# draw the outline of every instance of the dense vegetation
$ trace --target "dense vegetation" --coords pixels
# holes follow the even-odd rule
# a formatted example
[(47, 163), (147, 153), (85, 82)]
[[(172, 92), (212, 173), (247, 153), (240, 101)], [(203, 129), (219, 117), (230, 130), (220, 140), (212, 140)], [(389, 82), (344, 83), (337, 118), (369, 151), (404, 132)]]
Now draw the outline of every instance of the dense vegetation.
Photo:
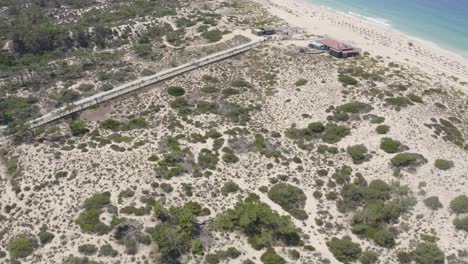
[(252, 247), (258, 250), (281, 243), (285, 245), (300, 245), (302, 242), (300, 237), (293, 223), (289, 217), (281, 216), (275, 212), (266, 204), (254, 201), (250, 201), (248, 202), (240, 202), (232, 209), (228, 209), (216, 217), (214, 225), (217, 229), (229, 231), (239, 230), (244, 234), (248, 236), (248, 240)]
[(200, 212), (199, 210), (194, 210), (195, 207), (188, 204), (182, 207), (171, 207), (168, 209), (164, 208), (161, 203), (155, 203), (154, 210), (156, 217), (162, 222), (155, 226), (151, 235), (153, 239), (158, 245), (164, 261), (166, 263), (179, 263), (178, 260), (184, 253), (191, 252), (195, 255), (203, 254), (203, 247), (197, 237), (199, 233), (199, 226), (196, 219)]
[(336, 259), (344, 263), (349, 263), (358, 260), (361, 255), (362, 251), (361, 247), (357, 243), (353, 242), (349, 236), (346, 236), (341, 239), (334, 237), (326, 243), (329, 249), (332, 253)]
[[(415, 199), (411, 197), (407, 187), (396, 185), (392, 186), (381, 180), (373, 180), (367, 185), (364, 181), (359, 184), (348, 184), (344, 185), (341, 191), (342, 200), (338, 200), (338, 209), (344, 212), (351, 211), (357, 208), (362, 208), (354, 212), (352, 224), (352, 231), (357, 235), (371, 239), (380, 246), (385, 247), (392, 247), (395, 243), (396, 232), (387, 227), (398, 220), (400, 215), (409, 211), (415, 203)], [(392, 197), (394, 192), (398, 193), (398, 196)]]
[(305, 205), (306, 201), (306, 197), (303, 191), (299, 188), (295, 186), (285, 183), (278, 183), (270, 188), (268, 193), (268, 197), (273, 201), (281, 206), (285, 210), (297, 219), (304, 220), (308, 218), (307, 213), (303, 209)]
[(103, 193), (97, 193), (90, 197), (85, 200), (83, 205), (84, 211), (80, 213), (77, 219), (76, 218), (76, 223), (81, 227), (82, 232), (89, 233), (94, 233), (100, 235), (106, 234), (109, 230), (109, 226), (100, 221), (100, 216), (103, 212), (103, 208), (110, 204), (110, 197), (111, 195), (108, 191)]

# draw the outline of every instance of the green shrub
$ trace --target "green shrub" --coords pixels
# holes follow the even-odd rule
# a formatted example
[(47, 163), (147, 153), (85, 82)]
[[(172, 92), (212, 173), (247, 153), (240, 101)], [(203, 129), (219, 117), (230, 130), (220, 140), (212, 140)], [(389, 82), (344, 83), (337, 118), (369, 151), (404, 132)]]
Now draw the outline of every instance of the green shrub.
[(73, 122), (69, 123), (69, 127), (73, 136), (81, 136), (90, 132), (86, 125), (83, 121), (71, 121)]
[(351, 102), (338, 106), (335, 110), (335, 112), (343, 112), (357, 114), (362, 113), (366, 113), (372, 110), (374, 108), (368, 104), (361, 102)]
[(409, 105), (409, 103), (410, 103), (408, 99), (404, 97), (392, 97), (390, 98), (386, 98), (385, 101), (388, 104), (397, 107), (405, 107)]
[(288, 253), (289, 257), (293, 260), (297, 260), (299, 259), (301, 255), (300, 255), (299, 251), (295, 250), (296, 249), (292, 249), (288, 251)]
[(391, 139), (392, 138), (383, 138), (381, 141), (380, 145), (380, 149), (384, 150), (387, 153), (396, 153), (400, 151), (401, 144), (399, 141)]
[(454, 164), (453, 163), (452, 161), (441, 159), (437, 159), (434, 164), (435, 167), (440, 170), (448, 170), (452, 168)]
[(38, 243), (36, 239), (32, 236), (20, 235), (11, 240), (8, 244), (8, 250), (12, 259), (24, 258), (32, 254), (37, 247), (38, 247)]
[(75, 257), (77, 256), (70, 255), (70, 256), (65, 259), (64, 258), (63, 264), (100, 264), (97, 262), (92, 260), (87, 257)]
[(234, 247), (229, 247), (227, 250), (223, 251), (218, 251), (217, 253), (222, 260), (229, 258), (234, 259), (238, 258), (241, 254), (241, 252)]
[(412, 258), (411, 254), (410, 254), (406, 252), (401, 251), (397, 253), (397, 258), (399, 262), (400, 263), (404, 264), (411, 263), (412, 259)]
[(221, 90), (215, 86), (211, 85), (207, 85), (209, 86), (206, 86), (202, 88), (201, 87), (201, 92), (209, 94), (211, 94), (217, 93)]
[(210, 150), (206, 149), (202, 149), (199, 154), (198, 157), (198, 164), (202, 170), (204, 169), (208, 169), (212, 170), (216, 169), (217, 164), (219, 161), (218, 155), (214, 153)]
[(421, 155), (413, 153), (400, 153), (396, 155), (391, 159), (391, 164), (396, 167), (406, 167), (411, 165), (415, 165), (421, 157)]
[(110, 192), (104, 192), (102, 193), (98, 193), (94, 194), (90, 197), (85, 200), (83, 204), (83, 207), (87, 209), (96, 208), (94, 209), (98, 208), (99, 209), (105, 206), (110, 204), (110, 199), (111, 195)]
[(425, 243), (419, 243), (416, 248), (413, 252), (413, 257), (414, 261), (418, 264), (441, 264), (445, 263), (445, 255), (438, 247), (435, 243), (429, 243), (423, 242)]
[(374, 251), (371, 250), (367, 250), (363, 252), (359, 260), (362, 264), (371, 264), (378, 263), (378, 253)]
[(38, 233), (39, 240), (42, 245), (44, 245), (50, 242), (54, 239), (55, 235), (49, 232), (45, 231), (42, 231)]
[(303, 209), (305, 205), (306, 201), (306, 197), (302, 189), (286, 183), (278, 183), (270, 188), (268, 193), (268, 197), (274, 202), (278, 204), (286, 211), (290, 213), (294, 212), (298, 215), (304, 217), (304, 213), (300, 212), (294, 210), (299, 209)]
[(224, 183), (223, 187), (221, 189), (222, 194), (225, 196), (226, 196), (231, 193), (237, 192), (240, 188), (239, 187), (236, 183), (232, 181), (227, 181), (229, 182)]
[(350, 130), (348, 127), (340, 125), (336, 126), (337, 125), (333, 125), (331, 126), (327, 126), (325, 132), (322, 137), (322, 140), (327, 143), (333, 144), (339, 142), (341, 139), (350, 134)]
[(369, 160), (370, 156), (367, 149), (364, 145), (356, 145), (354, 146), (350, 146), (347, 148), (347, 152), (350, 157), (352, 158), (355, 163), (361, 163), (367, 160)]
[(379, 245), (383, 247), (390, 248), (394, 246), (395, 242), (395, 235), (387, 229), (383, 228), (376, 230), (372, 237), (375, 242)]
[(277, 254), (273, 248), (271, 247), (270, 247), (261, 255), (260, 260), (265, 264), (286, 264), (286, 262), (284, 258)]
[(237, 80), (233, 80), (230, 84), (231, 86), (239, 88), (245, 88), (252, 87), (252, 85), (247, 81), (243, 79), (235, 79)]
[(410, 93), (409, 95), (408, 93), (408, 98), (413, 102), (419, 103), (423, 103), (423, 101), (421, 97), (416, 95), (412, 93)]
[(175, 97), (183, 96), (186, 93), (184, 88), (176, 86), (170, 86), (172, 87), (168, 87), (167, 90), (168, 94)]
[(390, 129), (390, 127), (386, 125), (380, 125), (376, 127), (376, 132), (379, 134), (384, 134), (388, 133), (388, 132)]
[(78, 247), (78, 250), (81, 254), (89, 256), (92, 255), (97, 254), (95, 253), (99, 250), (98, 249), (95, 245), (91, 244), (83, 244)]
[(299, 220), (305, 221), (304, 220), (308, 219), (308, 215), (306, 211), (302, 209), (295, 208), (288, 212), (292, 215), (291, 216)]
[(100, 221), (100, 215), (102, 214), (102, 210), (101, 209), (91, 208), (92, 209), (87, 209), (83, 212), (79, 214), (78, 219), (77, 217), (76, 222), (80, 227), (82, 232), (89, 233), (95, 233), (99, 235), (101, 235), (105, 234), (109, 231), (109, 227)]
[(159, 219), (160, 223), (154, 227), (151, 233), (152, 239), (158, 244), (160, 254), (162, 255), (162, 263), (179, 263), (179, 258), (182, 254), (190, 252), (194, 243), (193, 240), (197, 238), (197, 226), (199, 225), (196, 221), (196, 217), (188, 207), (172, 207), (168, 209), (164, 208), (160, 202), (155, 202), (154, 209), (155, 216)]
[(463, 230), (467, 232), (468, 232), (468, 216), (464, 216), (466, 217), (456, 218), (453, 222), (453, 223), (456, 229)]
[(119, 130), (123, 124), (120, 122), (116, 120), (112, 119), (108, 119), (104, 121), (100, 124), (100, 126), (101, 128), (115, 131)]
[(361, 255), (362, 250), (359, 244), (353, 242), (349, 236), (345, 236), (341, 239), (337, 239), (339, 238), (334, 237), (326, 243), (330, 251), (336, 259), (344, 263), (354, 262), (354, 261), (358, 260)]
[(443, 206), (441, 202), (440, 202), (438, 197), (436, 196), (432, 196), (423, 200), (423, 204), (424, 203), (426, 207), (430, 208), (432, 210), (437, 210), (444, 207)]
[(222, 39), (222, 33), (218, 30), (213, 30), (211, 31), (207, 31), (202, 33), (201, 36), (209, 42), (214, 43), (212, 42), (217, 42)]
[(325, 127), (322, 122), (311, 122), (313, 123), (309, 123), (307, 128), (309, 128), (307, 129), (314, 133), (322, 133), (325, 129)]
[(237, 203), (233, 209), (229, 209), (217, 215), (214, 222), (215, 229), (230, 231), (239, 230), (249, 237), (248, 242), (257, 250), (274, 245), (279, 241), (283, 242), (286, 245), (300, 245), (302, 242), (293, 223), (289, 217), (280, 215), (274, 211), (266, 204), (254, 201)]
[(99, 235), (105, 234), (109, 231), (109, 227), (100, 221), (100, 216), (102, 212), (102, 208), (110, 204), (110, 198), (111, 194), (108, 192), (104, 192), (102, 193), (97, 193), (93, 195), (85, 200), (83, 206), (85, 210), (81, 213), (80, 213), (76, 222), (80, 227), (83, 232), (90, 233), (95, 233)]
[(204, 249), (200, 239), (194, 239), (192, 242), (191, 254), (192, 253), (194, 255), (204, 255)]
[(303, 86), (307, 84), (308, 82), (308, 80), (304, 79), (299, 79), (299, 80), (295, 82), (295, 86)]
[(125, 244), (125, 253), (128, 255), (136, 255), (138, 251), (138, 243), (133, 239), (128, 239), (130, 240), (126, 240), (124, 246)]
[(234, 153), (228, 152), (229, 153), (224, 153), (222, 157), (222, 160), (227, 163), (236, 163), (240, 160), (239, 159)]
[(169, 193), (173, 191), (174, 189), (171, 184), (167, 183), (162, 183), (161, 182), (160, 187), (165, 193)]
[(102, 245), (99, 250), (99, 255), (101, 256), (110, 257), (114, 257), (118, 256), (118, 251), (114, 250), (110, 244), (104, 244), (106, 245)]
[(357, 85), (358, 83), (358, 81), (352, 77), (348, 75), (343, 74), (339, 74), (338, 79), (338, 81), (342, 83), (345, 87), (349, 85)]
[(463, 214), (468, 213), (468, 197), (465, 195), (459, 195), (450, 202), (450, 208), (454, 213), (459, 214)]
[(226, 88), (221, 91), (223, 95), (228, 96), (232, 95), (236, 95), (241, 94), (241, 91), (237, 89), (231, 87), (227, 87), (229, 88)]
[(214, 253), (210, 253), (205, 256), (205, 263), (210, 264), (218, 264), (220, 263), (220, 259), (219, 255)]

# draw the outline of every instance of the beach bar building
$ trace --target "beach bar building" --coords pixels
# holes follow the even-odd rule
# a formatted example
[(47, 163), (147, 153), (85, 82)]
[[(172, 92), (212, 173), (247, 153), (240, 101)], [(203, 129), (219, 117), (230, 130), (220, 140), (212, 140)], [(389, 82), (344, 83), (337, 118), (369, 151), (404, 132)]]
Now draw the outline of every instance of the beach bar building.
[(330, 55), (331, 55), (338, 58), (346, 58), (355, 56), (359, 55), (360, 51), (361, 50), (350, 45), (329, 37), (327, 37), (316, 41), (324, 46), (324, 49), (328, 51)]

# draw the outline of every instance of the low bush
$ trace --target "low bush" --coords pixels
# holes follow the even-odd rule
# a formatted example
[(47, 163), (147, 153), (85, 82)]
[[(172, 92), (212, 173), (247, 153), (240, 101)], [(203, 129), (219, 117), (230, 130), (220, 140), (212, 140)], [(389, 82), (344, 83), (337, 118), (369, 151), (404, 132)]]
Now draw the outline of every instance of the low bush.
[(436, 196), (432, 196), (423, 200), (424, 205), (430, 209), (433, 210), (437, 210), (444, 207), (443, 206), (441, 202), (440, 202), (438, 197)]
[(44, 230), (38, 233), (39, 240), (42, 245), (44, 245), (50, 242), (54, 239), (55, 235), (51, 233)]
[(437, 159), (434, 164), (435, 167), (440, 170), (448, 170), (452, 168), (454, 164), (453, 163), (452, 161), (441, 159)]
[(102, 245), (99, 250), (99, 255), (101, 256), (110, 257), (114, 257), (118, 256), (118, 251), (114, 250), (112, 246), (109, 244), (104, 244), (106, 245)]
[(468, 197), (465, 195), (459, 195), (450, 202), (450, 208), (454, 213), (459, 214), (463, 214), (468, 213)]
[(425, 242), (423, 243), (419, 243), (416, 248), (412, 253), (412, 257), (414, 261), (418, 264), (441, 264), (445, 263), (445, 254), (438, 247), (435, 243), (429, 243)]
[(83, 206), (85, 210), (81, 212), (75, 222), (80, 226), (82, 232), (90, 233), (94, 233), (100, 235), (106, 234), (109, 230), (109, 226), (106, 225), (100, 221), (100, 216), (102, 213), (102, 208), (110, 204), (110, 196), (111, 196), (109, 192), (105, 192), (103, 193), (97, 193), (90, 197), (85, 200)]
[(81, 136), (86, 134), (90, 132), (86, 125), (83, 121), (72, 121), (69, 125), (70, 130), (73, 136)]
[[(278, 183), (270, 188), (268, 193), (268, 197), (274, 202), (278, 204), (286, 211), (290, 213), (294, 212), (294, 215), (299, 215), (300, 218), (304, 218), (304, 214), (296, 209), (302, 210), (304, 208), (306, 201), (306, 197), (302, 189), (292, 185), (285, 183)], [(306, 219), (307, 218), (307, 214), (305, 214)]]
[(359, 259), (359, 261), (363, 264), (371, 264), (378, 263), (378, 256), (379, 256), (377, 252), (371, 250), (367, 250), (365, 251), (364, 251)]
[(349, 146), (347, 149), (347, 154), (351, 157), (354, 162), (354, 163), (358, 164), (368, 160), (370, 159), (371, 155), (368, 154), (368, 149), (363, 145), (357, 145), (353, 146)]
[(358, 260), (361, 255), (362, 250), (359, 244), (353, 242), (349, 236), (345, 236), (340, 239), (334, 236), (330, 241), (326, 242), (326, 244), (333, 255), (336, 259), (344, 263), (354, 262), (354, 261)]
[(386, 125), (380, 125), (376, 127), (376, 132), (379, 134), (384, 134), (388, 133), (388, 132), (390, 129), (390, 127)]
[(89, 256), (92, 255), (97, 254), (95, 253), (99, 250), (98, 249), (95, 245), (91, 244), (83, 244), (78, 247), (78, 250), (81, 254)]
[(358, 81), (354, 78), (348, 75), (342, 74), (341, 73), (338, 77), (338, 81), (342, 83), (345, 87), (350, 85), (353, 86), (358, 84)]
[[(179, 263), (179, 259), (181, 255), (188, 252), (192, 249), (192, 245), (198, 243), (194, 241), (198, 238), (198, 233), (196, 217), (188, 207), (172, 207), (168, 209), (164, 208), (160, 202), (155, 202), (154, 209), (155, 216), (159, 219), (160, 223), (153, 228), (151, 232), (151, 235), (153, 239), (159, 247), (159, 251), (162, 256), (161, 263)], [(198, 248), (196, 252), (201, 251)]]
[(383, 138), (381, 141), (380, 145), (380, 149), (381, 149), (387, 153), (395, 153), (400, 152), (401, 143), (399, 141), (391, 139), (392, 138)]
[(248, 241), (255, 249), (259, 250), (265, 247), (273, 246), (275, 244), (279, 241), (283, 242), (286, 245), (300, 245), (302, 242), (296, 228), (290, 218), (290, 217), (280, 215), (274, 211), (266, 204), (254, 201), (237, 203), (233, 209), (229, 209), (217, 215), (214, 222), (215, 229), (230, 231), (238, 230), (248, 236)]
[(234, 153), (228, 152), (226, 153), (224, 153), (222, 157), (222, 160), (227, 163), (236, 163), (240, 160), (239, 159)]
[(8, 244), (8, 250), (12, 259), (24, 258), (32, 254), (37, 247), (38, 247), (38, 243), (36, 239), (31, 236), (21, 235), (12, 239)]
[(211, 31), (207, 31), (202, 33), (201, 36), (209, 42), (211, 43), (216, 42), (217, 42), (222, 39), (222, 33), (218, 30), (213, 30)]
[(305, 79), (299, 79), (299, 80), (295, 82), (295, 86), (303, 86), (307, 84), (309, 82)]
[(409, 105), (410, 103), (410, 101), (405, 97), (389, 97), (391, 98), (386, 98), (385, 101), (388, 104), (392, 106), (399, 107), (405, 107)]
[(167, 90), (168, 94), (175, 97), (183, 96), (186, 93), (184, 88), (176, 86), (170, 86), (172, 87), (168, 87)]
[(340, 125), (330, 125), (332, 126), (327, 126), (325, 131), (322, 137), (322, 140), (327, 143), (333, 144), (338, 142), (342, 140), (341, 139), (350, 134), (350, 130), (348, 127)]
[(412, 102), (419, 103), (423, 103), (423, 101), (421, 97), (416, 95), (412, 93), (410, 93), (409, 95), (408, 93), (408, 97)]
[(456, 218), (453, 222), (453, 223), (456, 229), (463, 230), (467, 232), (468, 232), (468, 216), (464, 216), (466, 217)]
[(192, 253), (194, 255), (204, 255), (204, 249), (202, 243), (200, 239), (194, 239), (192, 242), (191, 254)]
[(247, 81), (243, 79), (235, 79), (237, 80), (233, 80), (230, 84), (231, 86), (239, 88), (245, 88), (252, 87), (252, 85)]
[(232, 181), (227, 181), (229, 182), (224, 183), (223, 187), (221, 189), (221, 193), (225, 196), (230, 195), (228, 194), (236, 192), (240, 189), (239, 187), (236, 183)]
[(286, 264), (286, 262), (284, 258), (277, 254), (273, 248), (271, 247), (270, 247), (261, 255), (260, 260), (265, 264)]
[(426, 162), (426, 161), (422, 155), (414, 153), (400, 153), (396, 155), (391, 159), (391, 164), (396, 167), (405, 167), (413, 165), (416, 165), (421, 162)]

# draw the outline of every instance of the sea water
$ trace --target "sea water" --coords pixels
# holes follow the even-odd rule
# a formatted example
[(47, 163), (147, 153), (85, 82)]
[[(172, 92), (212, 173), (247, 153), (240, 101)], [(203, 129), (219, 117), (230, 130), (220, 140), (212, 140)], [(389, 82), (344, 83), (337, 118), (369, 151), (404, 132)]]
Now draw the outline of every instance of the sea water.
[(311, 3), (331, 8), (343, 13), (361, 18), (380, 25), (390, 27), (414, 37), (431, 42), (442, 48), (458, 53), (464, 57), (468, 57), (468, 0), (305, 0)]

